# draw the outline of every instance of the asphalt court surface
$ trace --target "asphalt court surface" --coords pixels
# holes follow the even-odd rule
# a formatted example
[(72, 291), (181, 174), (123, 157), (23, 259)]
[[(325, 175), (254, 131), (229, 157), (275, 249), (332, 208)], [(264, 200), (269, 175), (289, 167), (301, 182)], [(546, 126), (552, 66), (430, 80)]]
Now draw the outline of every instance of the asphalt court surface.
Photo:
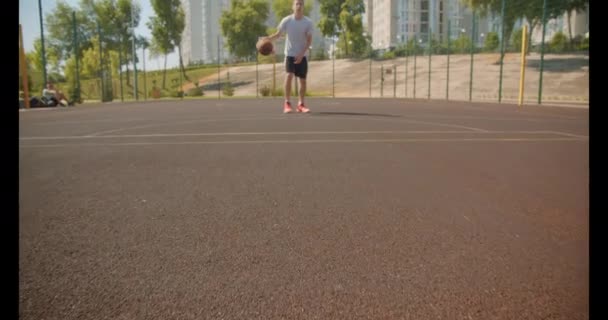
[(20, 181), (20, 316), (25, 319), (320, 319), (588, 319), (588, 232), (589, 109), (557, 107), (382, 99), (310, 99), (311, 114), (282, 114), (282, 99), (192, 100), (96, 105), (23, 111), (19, 113)]

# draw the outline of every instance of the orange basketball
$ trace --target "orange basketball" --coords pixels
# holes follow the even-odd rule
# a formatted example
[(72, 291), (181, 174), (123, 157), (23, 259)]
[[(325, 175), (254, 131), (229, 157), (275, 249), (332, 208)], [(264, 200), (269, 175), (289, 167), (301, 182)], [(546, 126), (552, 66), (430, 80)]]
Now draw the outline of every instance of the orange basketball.
[(270, 40), (266, 39), (261, 39), (257, 42), (256, 47), (257, 49), (260, 54), (265, 55), (265, 56), (270, 54), (273, 50), (273, 44)]

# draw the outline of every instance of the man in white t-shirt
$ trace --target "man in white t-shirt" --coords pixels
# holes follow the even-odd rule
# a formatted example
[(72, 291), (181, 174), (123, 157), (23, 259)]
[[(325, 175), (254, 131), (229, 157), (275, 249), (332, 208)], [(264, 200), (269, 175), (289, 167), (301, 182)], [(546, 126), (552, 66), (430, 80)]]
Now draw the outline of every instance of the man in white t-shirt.
[(306, 89), (306, 78), (308, 66), (307, 60), (308, 50), (311, 45), (312, 41), (313, 24), (310, 18), (303, 15), (304, 5), (304, 0), (293, 0), (293, 11), (294, 13), (282, 19), (277, 29), (277, 32), (266, 38), (273, 41), (282, 35), (287, 35), (285, 43), (285, 62), (286, 74), (284, 86), (284, 95), (285, 99), (284, 106), (284, 113), (291, 113), (293, 110), (290, 103), (291, 85), (294, 74), (300, 80), (299, 101), (296, 111), (304, 113), (310, 112), (309, 108), (305, 107), (304, 100)]
[(42, 96), (48, 100), (54, 99), (55, 100), (57, 104), (59, 104), (63, 106), (67, 106), (69, 104), (67, 98), (61, 91), (57, 90), (52, 82), (48, 82), (47, 87), (43, 89)]

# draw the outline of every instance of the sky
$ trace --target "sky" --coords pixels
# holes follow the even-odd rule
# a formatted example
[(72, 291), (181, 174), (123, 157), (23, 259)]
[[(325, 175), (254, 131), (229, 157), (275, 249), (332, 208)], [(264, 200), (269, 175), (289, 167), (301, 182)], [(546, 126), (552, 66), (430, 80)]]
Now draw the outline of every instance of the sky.
[[(40, 37), (40, 31), (39, 0), (23, 0), (19, 0), (19, 22), (22, 26), (24, 48), (26, 53), (33, 50), (33, 44), (35, 39)], [(135, 0), (136, 3), (140, 5), (142, 9), (140, 22), (136, 30), (137, 35), (142, 35), (151, 40), (151, 33), (146, 24), (154, 12), (149, 0)], [(150, 70), (161, 70), (164, 65), (164, 57), (153, 59), (149, 58), (149, 51), (146, 51), (145, 63), (146, 71)], [(46, 15), (55, 9), (58, 0), (40, 0), (42, 6), (43, 16), (43, 23), (46, 23)], [(168, 56), (167, 63), (167, 68), (177, 67), (179, 62), (177, 53), (173, 53)], [(80, 0), (62, 0), (74, 8), (78, 8)], [(143, 68), (142, 62), (142, 50), (138, 49), (136, 53), (139, 59), (138, 69)], [(48, 36), (48, 30), (44, 29), (45, 36)]]

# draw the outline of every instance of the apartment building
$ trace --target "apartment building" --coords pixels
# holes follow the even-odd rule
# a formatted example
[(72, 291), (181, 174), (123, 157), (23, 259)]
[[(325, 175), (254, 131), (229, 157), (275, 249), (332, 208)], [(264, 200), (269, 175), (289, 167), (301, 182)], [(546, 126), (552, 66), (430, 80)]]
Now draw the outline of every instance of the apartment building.
[[(185, 27), (182, 36), (182, 58), (185, 65), (192, 63), (202, 62), (207, 63), (217, 63), (218, 57), (222, 61), (230, 57), (230, 53), (223, 46), (224, 40), (221, 31), (220, 23), (221, 11), (230, 9), (230, 0), (182, 0), (182, 6), (185, 12)], [(219, 47), (218, 44), (218, 36), (219, 38)]]
[[(462, 35), (469, 37), (479, 46), (483, 45), (486, 35), (490, 32), (501, 33), (501, 27), (500, 13), (490, 12), (484, 15), (477, 14), (473, 20), (473, 11), (461, 4), (461, 0), (365, 0), (366, 13), (363, 23), (368, 33), (372, 35), (372, 47), (376, 49), (385, 50), (396, 47), (414, 38), (424, 47), (428, 42), (429, 33), (433, 39), (444, 42), (446, 38), (455, 39)], [(586, 10), (571, 13), (571, 27), (573, 36), (586, 34), (589, 30), (589, 10), (587, 6)], [(568, 34), (568, 26), (567, 13), (558, 18), (549, 20), (547, 24), (546, 41), (559, 31)], [(542, 29), (539, 25), (532, 33), (532, 42), (536, 44), (541, 42)], [(526, 20), (520, 20), (515, 24), (515, 29), (520, 28)], [(473, 31), (473, 21), (476, 25)]]
[[(459, 0), (364, 0), (366, 9), (370, 10), (363, 21), (366, 29), (372, 36), (372, 48), (383, 50), (398, 46), (412, 39), (416, 39), (423, 46), (428, 43), (429, 35), (435, 40), (444, 41), (448, 36), (452, 39), (458, 38), (463, 32), (472, 37), (472, 12), (461, 4)], [(491, 17), (476, 17), (475, 39), (480, 42), (484, 36), (492, 28)]]

